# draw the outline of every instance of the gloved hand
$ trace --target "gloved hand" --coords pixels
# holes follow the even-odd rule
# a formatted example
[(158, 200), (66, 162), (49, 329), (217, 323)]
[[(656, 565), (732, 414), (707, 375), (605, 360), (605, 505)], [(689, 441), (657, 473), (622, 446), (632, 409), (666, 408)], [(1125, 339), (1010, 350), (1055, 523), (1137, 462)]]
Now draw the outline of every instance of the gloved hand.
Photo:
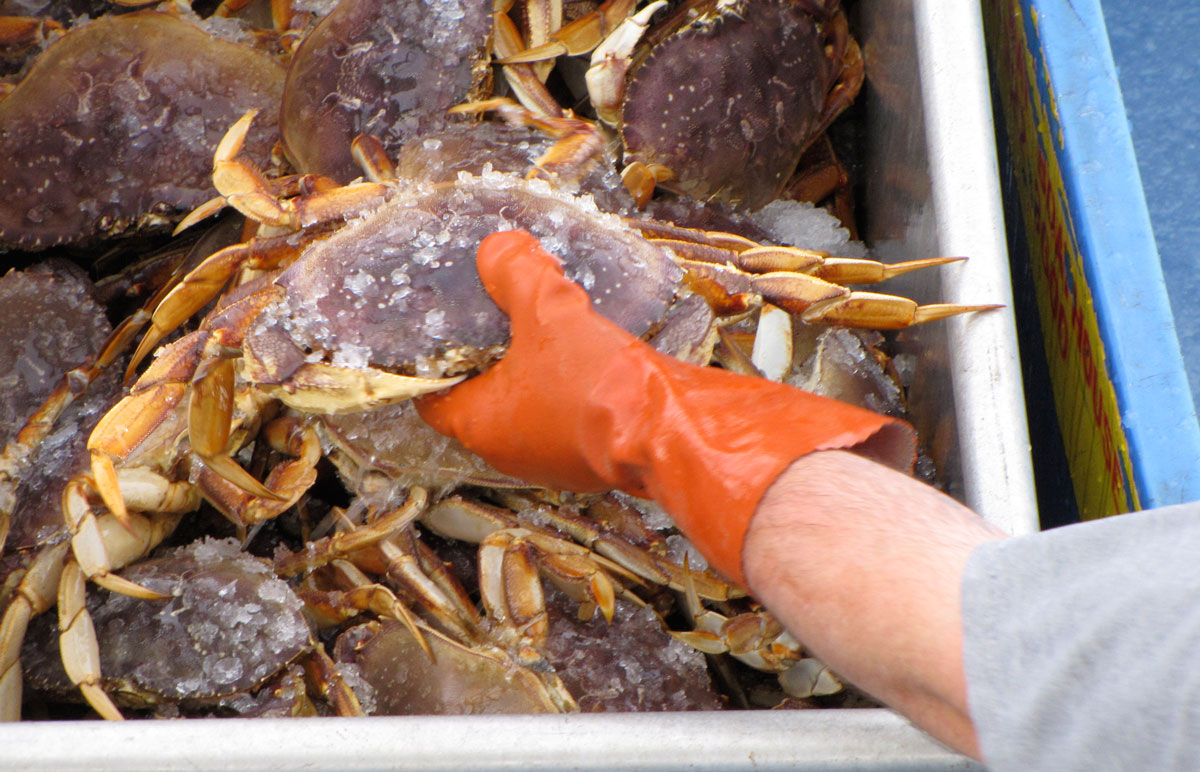
[(438, 431), (455, 437), (501, 471), (547, 487), (583, 492), (616, 489), (658, 501), (716, 570), (744, 586), (741, 558), (743, 539), (750, 520), (766, 489), (793, 460), (814, 450), (849, 448), (908, 472), (915, 454), (915, 436), (909, 424), (781, 384), (682, 362), (657, 351), (595, 312), (584, 289), (564, 277), (560, 263), (527, 232), (513, 231), (488, 236), (478, 248), (477, 267), (486, 290), (511, 318), (512, 340), (505, 357), (491, 369), (447, 391), (417, 400), (419, 414)]

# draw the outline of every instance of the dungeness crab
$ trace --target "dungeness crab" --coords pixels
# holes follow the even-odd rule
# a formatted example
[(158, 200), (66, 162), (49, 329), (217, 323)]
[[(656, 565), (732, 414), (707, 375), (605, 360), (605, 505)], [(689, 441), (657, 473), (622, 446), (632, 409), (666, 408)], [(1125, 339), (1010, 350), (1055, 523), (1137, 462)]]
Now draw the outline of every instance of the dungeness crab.
[[(284, 67), (271, 56), (247, 44), (217, 37), (214, 26), (186, 12), (148, 10), (83, 23), (50, 44), (13, 91), (0, 101), (0, 184), (6, 192), (0, 204), (0, 248), (37, 249), (99, 237), (116, 236), (140, 227), (167, 223), (175, 213), (192, 209), (211, 195), (206, 151), (235, 117), (254, 107), (275, 116), (283, 88)], [(250, 136), (248, 152), (262, 161), (277, 137), (273, 116)]]
[(580, 53), (596, 46), (587, 76), (588, 92), (598, 117), (620, 129), (629, 168), (637, 171), (635, 188), (653, 188), (653, 181), (697, 200), (719, 199), (754, 211), (779, 196), (805, 151), (855, 98), (864, 79), (861, 52), (849, 32), (840, 0), (689, 0), (676, 6), (664, 21), (652, 24), (652, 16), (667, 3), (651, 3), (602, 40), (603, 20), (616, 2), (605, 3), (589, 24), (578, 22), (555, 40), (501, 60), (505, 63), (534, 62), (564, 53)]

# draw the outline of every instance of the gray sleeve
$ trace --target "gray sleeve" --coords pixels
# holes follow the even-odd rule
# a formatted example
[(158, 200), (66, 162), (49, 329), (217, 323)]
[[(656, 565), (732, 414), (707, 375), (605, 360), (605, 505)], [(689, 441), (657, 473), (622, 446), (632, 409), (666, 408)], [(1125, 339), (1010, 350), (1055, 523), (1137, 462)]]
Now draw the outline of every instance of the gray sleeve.
[(984, 545), (972, 553), (963, 578), (964, 653), (969, 705), (986, 763), (994, 770), (1200, 770), (1200, 507), (1198, 503), (1115, 517)]

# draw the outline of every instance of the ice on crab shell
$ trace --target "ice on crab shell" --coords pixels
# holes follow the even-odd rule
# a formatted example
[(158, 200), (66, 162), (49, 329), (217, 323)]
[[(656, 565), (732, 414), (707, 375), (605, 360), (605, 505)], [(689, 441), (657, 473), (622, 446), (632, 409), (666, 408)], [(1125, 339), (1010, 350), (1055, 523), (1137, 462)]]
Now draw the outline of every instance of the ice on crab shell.
[(285, 290), (279, 303), (263, 312), (249, 336), (250, 342), (274, 329), (284, 331), (303, 355), (323, 351), (335, 365), (379, 367), (402, 373), (435, 376), (470, 371), (497, 357), (508, 340), (508, 321), (483, 290), (474, 262), (479, 243), (491, 233), (522, 228), (534, 232), (547, 250), (562, 258), (566, 275), (587, 287), (598, 312), (637, 335), (645, 334), (663, 319), (680, 286), (681, 271), (663, 251), (623, 224), (618, 217), (600, 212), (589, 198), (565, 195), (545, 183), (496, 172), (486, 172), (477, 178), (466, 173), (441, 186), (400, 190), (389, 202), (312, 247), (275, 282)]
[[(106, 688), (135, 705), (174, 701), (204, 701), (257, 687), (301, 654), (308, 646), (310, 628), (302, 612), (302, 602), (283, 581), (275, 577), (268, 564), (241, 551), (236, 541), (206, 539), (128, 568), (123, 575), (170, 598), (162, 601), (148, 601), (102, 591), (90, 592), (88, 602), (100, 646), (100, 664)], [(45, 651), (34, 642), (45, 639), (45, 630), (35, 635), (35, 628), (54, 627), (53, 614), (35, 619), (21, 654), (27, 671), (43, 689), (71, 691), (55, 648)]]
[(599, 614), (586, 621), (578, 620), (576, 604), (555, 588), (547, 588), (547, 600), (550, 628), (545, 654), (577, 701), (582, 712), (709, 710), (721, 708), (721, 702), (714, 691), (703, 654), (672, 638), (663, 631), (661, 622), (652, 609), (636, 607), (623, 601), (618, 602), (612, 623), (606, 622)]

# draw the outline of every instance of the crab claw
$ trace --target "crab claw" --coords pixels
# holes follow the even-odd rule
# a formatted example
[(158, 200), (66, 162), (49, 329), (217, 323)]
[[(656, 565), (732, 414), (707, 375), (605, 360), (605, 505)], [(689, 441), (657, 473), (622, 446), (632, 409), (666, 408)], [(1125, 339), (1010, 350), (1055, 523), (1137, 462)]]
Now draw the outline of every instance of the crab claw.
[(608, 125), (615, 126), (619, 124), (625, 89), (625, 79), (630, 63), (630, 58), (636, 46), (649, 26), (650, 20), (659, 9), (667, 5), (666, 0), (655, 0), (640, 11), (626, 19), (593, 52), (589, 68), (585, 75), (588, 92), (598, 117)]
[(617, 27), (636, 5), (636, 0), (607, 0), (594, 11), (559, 29), (548, 42), (516, 54), (498, 59), (502, 65), (545, 61), (563, 55), (576, 55), (590, 52), (603, 41), (610, 31)]
[(94, 487), (111, 514), (128, 529), (132, 528), (129, 514), (119, 484), (115, 467), (111, 458), (107, 454), (93, 450), (91, 454), (91, 465), (94, 482)]
[(151, 519), (126, 511), (124, 520), (95, 515), (87, 500), (86, 489), (90, 484), (86, 477), (78, 477), (68, 483), (63, 494), (63, 514), (72, 535), (71, 546), (75, 561), (88, 579), (114, 592), (145, 599), (161, 599), (165, 596), (116, 575), (113, 571), (147, 553), (172, 531), (178, 519), (168, 515), (195, 509), (200, 503), (194, 488), (189, 483), (172, 483), (146, 470), (124, 470), (125, 479), (121, 498), (129, 497), (138, 507), (167, 513), (163, 517)]
[[(335, 366), (318, 362), (303, 364), (282, 384), (262, 384), (259, 389), (289, 406), (306, 412), (321, 413), (355, 412), (409, 399), (418, 396), (443, 390), (462, 381), (466, 376), (442, 378), (425, 378), (399, 375), (378, 370)], [(265, 376), (268, 371), (253, 359), (253, 351), (247, 350), (246, 368), (251, 377), (260, 372)]]

